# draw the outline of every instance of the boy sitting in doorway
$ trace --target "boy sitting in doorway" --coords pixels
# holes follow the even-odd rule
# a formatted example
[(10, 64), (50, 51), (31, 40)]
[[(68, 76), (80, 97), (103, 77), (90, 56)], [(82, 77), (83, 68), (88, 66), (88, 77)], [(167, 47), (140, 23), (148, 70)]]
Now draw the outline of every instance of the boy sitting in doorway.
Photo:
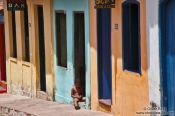
[(71, 91), (71, 96), (72, 96), (75, 109), (78, 110), (80, 109), (79, 104), (79, 103), (82, 99), (83, 98), (82, 93), (82, 91), (80, 81), (81, 80), (77, 79), (76, 78), (75, 83)]

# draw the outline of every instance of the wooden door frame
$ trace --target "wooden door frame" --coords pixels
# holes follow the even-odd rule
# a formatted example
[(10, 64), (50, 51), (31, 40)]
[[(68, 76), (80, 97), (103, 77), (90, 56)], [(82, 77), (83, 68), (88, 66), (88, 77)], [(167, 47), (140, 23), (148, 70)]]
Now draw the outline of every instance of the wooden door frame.
[[(34, 26), (33, 30), (33, 34), (35, 35), (33, 35), (35, 39), (33, 40), (35, 44), (34, 46), (35, 46), (33, 50), (34, 50), (34, 54), (35, 58), (34, 60), (35, 60), (34, 64), (36, 67), (36, 77), (35, 75), (36, 79), (36, 82), (34, 82), (36, 86), (36, 94), (37, 92), (37, 91), (41, 91), (40, 86), (40, 60), (39, 56), (40, 58), (39, 53), (39, 39), (38, 24), (38, 11), (37, 7), (38, 5), (42, 5), (42, 7), (44, 7), (43, 3), (43, 0), (34, 0), (32, 3), (32, 7), (33, 21), (34, 23), (33, 28)], [(44, 14), (44, 8), (43, 9), (43, 16)], [(44, 16), (43, 17), (44, 19)], [(45, 29), (44, 30), (45, 32)]]
[[(33, 74), (32, 74), (34, 78), (32, 83), (34, 84), (33, 88), (34, 92), (34, 96), (37, 96), (37, 91), (39, 88), (39, 84), (38, 84), (40, 76), (39, 75), (40, 71), (38, 70), (39, 64), (39, 57), (37, 56), (39, 46), (38, 42), (39, 38), (38, 31), (38, 17), (36, 16), (37, 14), (37, 5), (42, 5), (43, 7), (44, 28), (44, 35), (45, 46), (48, 48), (45, 47), (45, 60), (46, 84), (46, 92), (49, 98), (49, 100), (54, 100), (54, 91), (55, 85), (54, 80), (55, 82), (53, 69), (54, 63), (54, 56), (53, 39), (53, 35), (52, 22), (53, 24), (52, 17), (52, 0), (32, 0), (31, 3), (31, 25), (32, 29), (31, 30), (32, 36), (31, 41), (32, 39), (32, 49), (33, 53), (32, 60), (32, 64), (34, 65), (33, 70)], [(45, 31), (46, 30), (47, 28), (47, 31)]]

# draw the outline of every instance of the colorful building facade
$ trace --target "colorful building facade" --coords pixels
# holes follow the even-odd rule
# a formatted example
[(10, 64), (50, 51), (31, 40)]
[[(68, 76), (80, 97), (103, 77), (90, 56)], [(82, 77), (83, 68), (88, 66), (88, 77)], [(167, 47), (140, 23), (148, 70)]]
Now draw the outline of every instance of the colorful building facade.
[(94, 9), (95, 3), (94, 1), (90, 1), (90, 43), (91, 65), (91, 108), (94, 110), (99, 110), (107, 112), (111, 112), (116, 115), (125, 116), (135, 116), (137, 111), (143, 111), (143, 108), (149, 106), (148, 76), (147, 48), (146, 25), (146, 0), (116, 0), (115, 8), (109, 9)]
[[(53, 100), (54, 96), (54, 74), (52, 69), (53, 65), (53, 61), (51, 56), (53, 56), (52, 27), (52, 6), (50, 0), (36, 0), (32, 1), (30, 0), (26, 0), (26, 4), (25, 9), (21, 11), (13, 10), (11, 11), (4, 7), (5, 23), (6, 48), (6, 57), (7, 75), (8, 93), (18, 94), (27, 96), (40, 98), (48, 100)], [(7, 1), (4, 1), (4, 6), (7, 6)]]
[[(144, 108), (150, 105), (155, 106), (163, 106), (172, 111), (175, 105), (173, 96), (174, 85), (174, 49), (173, 44), (174, 32), (174, 18), (173, 13), (175, 6), (174, 0), (165, 1), (167, 0), (115, 0), (115, 8), (101, 9), (95, 9), (95, 0), (32, 0), (27, 0), (27, 8), (23, 11), (8, 11), (7, 8), (4, 8), (5, 21), (6, 61), (8, 93), (12, 93), (49, 100), (55, 100), (59, 102), (72, 103), (71, 90), (76, 80), (80, 81), (84, 96), (86, 99), (86, 108), (90, 108), (93, 110), (98, 110), (115, 114), (117, 116), (135, 116), (138, 111), (142, 112)], [(7, 6), (7, 1), (4, 5)]]
[(86, 108), (90, 108), (90, 54), (89, 50), (90, 46), (89, 29), (89, 4), (88, 0), (73, 0), (75, 1), (67, 0), (53, 0), (53, 24), (54, 46), (54, 60), (55, 82), (55, 97), (56, 101), (68, 103), (72, 103), (71, 92), (71, 90), (73, 86), (75, 81), (78, 80), (80, 81), (82, 90), (83, 91), (83, 95), (86, 99)]

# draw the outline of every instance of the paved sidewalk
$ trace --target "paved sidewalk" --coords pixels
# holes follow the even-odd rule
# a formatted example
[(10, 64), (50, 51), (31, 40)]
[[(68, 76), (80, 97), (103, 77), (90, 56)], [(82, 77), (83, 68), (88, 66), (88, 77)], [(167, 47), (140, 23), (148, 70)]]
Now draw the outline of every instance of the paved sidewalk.
[(74, 110), (73, 106), (66, 104), (61, 104), (59, 103), (46, 101), (38, 99), (33, 99), (21, 96), (5, 94), (0, 94), (0, 116), (37, 116), (112, 116), (111, 114), (107, 114), (105, 113), (92, 111), (86, 110), (77, 110), (79, 111)]

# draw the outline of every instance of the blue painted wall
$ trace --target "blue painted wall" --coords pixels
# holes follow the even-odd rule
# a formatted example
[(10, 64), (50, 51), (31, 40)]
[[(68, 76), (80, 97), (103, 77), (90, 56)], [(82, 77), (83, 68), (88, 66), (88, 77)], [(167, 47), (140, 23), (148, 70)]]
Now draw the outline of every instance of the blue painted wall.
[[(73, 15), (73, 11), (84, 11), (85, 21), (85, 46), (86, 70), (86, 107), (89, 108), (90, 102), (90, 47), (89, 28), (89, 5), (88, 0), (53, 0), (53, 18), (54, 38), (54, 62), (55, 78), (56, 86), (55, 97), (56, 101), (67, 103), (72, 103), (71, 93), (71, 89), (73, 85), (74, 81), (74, 28), (73, 19), (74, 19)], [(68, 65), (67, 68), (60, 67), (56, 65), (56, 40), (55, 15), (55, 11), (57, 10), (63, 10), (66, 12), (67, 28), (67, 60)]]

